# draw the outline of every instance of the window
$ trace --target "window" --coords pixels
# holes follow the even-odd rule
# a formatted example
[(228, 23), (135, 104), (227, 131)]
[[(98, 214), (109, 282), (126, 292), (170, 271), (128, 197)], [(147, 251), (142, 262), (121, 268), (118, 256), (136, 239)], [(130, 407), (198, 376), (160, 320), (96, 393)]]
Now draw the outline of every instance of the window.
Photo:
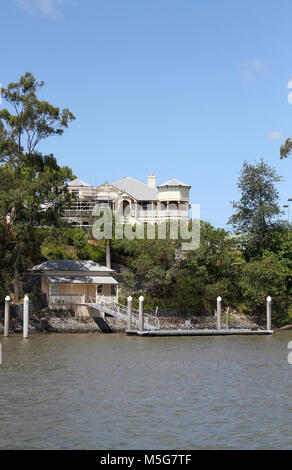
[(98, 294), (102, 294), (102, 285), (97, 285), (97, 292)]
[(111, 286), (111, 294), (112, 296), (116, 296), (117, 291), (116, 290), (116, 286), (112, 285)]
[(58, 284), (51, 284), (51, 294), (53, 295), (57, 295), (59, 292)]

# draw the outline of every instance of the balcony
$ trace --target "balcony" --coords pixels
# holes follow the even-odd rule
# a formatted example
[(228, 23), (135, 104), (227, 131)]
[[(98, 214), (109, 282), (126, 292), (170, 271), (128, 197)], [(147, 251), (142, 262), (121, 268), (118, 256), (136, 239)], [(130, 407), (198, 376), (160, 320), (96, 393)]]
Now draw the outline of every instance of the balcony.
[(64, 295), (58, 294), (51, 294), (49, 297), (49, 307), (52, 308), (66, 309), (69, 308), (69, 309), (74, 305), (85, 303), (85, 295), (83, 294), (68, 294)]

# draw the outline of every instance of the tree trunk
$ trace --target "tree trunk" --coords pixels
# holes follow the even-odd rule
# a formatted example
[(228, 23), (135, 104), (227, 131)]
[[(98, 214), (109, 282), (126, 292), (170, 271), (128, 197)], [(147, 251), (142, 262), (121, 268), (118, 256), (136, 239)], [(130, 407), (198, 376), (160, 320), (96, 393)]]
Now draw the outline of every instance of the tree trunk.
[(110, 240), (107, 240), (106, 243), (106, 266), (109, 268), (111, 268), (111, 255), (110, 244)]

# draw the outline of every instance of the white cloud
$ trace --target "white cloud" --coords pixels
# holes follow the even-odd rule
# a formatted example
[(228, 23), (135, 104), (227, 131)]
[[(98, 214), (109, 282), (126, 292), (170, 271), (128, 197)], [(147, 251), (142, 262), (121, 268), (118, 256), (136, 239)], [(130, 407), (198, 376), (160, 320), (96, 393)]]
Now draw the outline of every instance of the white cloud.
[(276, 130), (273, 130), (269, 132), (268, 136), (269, 140), (273, 141), (277, 140), (281, 140), (283, 139), (283, 135), (280, 131)]
[(57, 19), (61, 17), (61, 13), (59, 7), (64, 0), (15, 0), (18, 7), (23, 9), (34, 15), (40, 15), (54, 19)]
[(242, 64), (241, 68), (242, 70), (242, 75), (244, 79), (245, 80), (249, 82), (254, 82), (255, 81), (262, 75), (268, 71), (268, 69), (263, 62), (259, 61), (260, 60), (257, 60), (249, 62)]

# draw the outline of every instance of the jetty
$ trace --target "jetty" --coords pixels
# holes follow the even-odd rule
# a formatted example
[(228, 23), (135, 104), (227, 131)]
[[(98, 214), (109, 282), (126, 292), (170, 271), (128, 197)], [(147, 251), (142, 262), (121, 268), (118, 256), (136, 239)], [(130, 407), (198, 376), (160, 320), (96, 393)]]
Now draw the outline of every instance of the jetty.
[(159, 318), (144, 311), (144, 297), (140, 295), (139, 302), (139, 310), (132, 309), (132, 296), (127, 298), (127, 306), (114, 302), (109, 303), (102, 300), (90, 299), (86, 306), (88, 307), (90, 314), (95, 320), (104, 333), (113, 332), (106, 320), (107, 316), (119, 318), (127, 324), (126, 335), (135, 335), (139, 337), (188, 336), (223, 336), (240, 335), (251, 336), (270, 335), (274, 333), (271, 327), (271, 298), (267, 297), (267, 329), (229, 328), (222, 328), (222, 308), (221, 306), (222, 300), (221, 296), (217, 298), (217, 329), (199, 329), (193, 328), (186, 321), (186, 328), (175, 329), (169, 328), (161, 328)]
[[(185, 328), (176, 329), (174, 328), (161, 328), (159, 318), (144, 311), (144, 296), (139, 296), (139, 310), (132, 309), (132, 296), (127, 298), (127, 306), (120, 304), (116, 301), (109, 301), (102, 298), (88, 298), (87, 302), (80, 302), (80, 306), (86, 307), (89, 315), (93, 318), (103, 333), (113, 333), (114, 331), (109, 322), (107, 317), (114, 317), (120, 319), (127, 325), (125, 331), (127, 335), (135, 335), (139, 337), (188, 336), (220, 336), (243, 335), (250, 336), (269, 335), (273, 334), (271, 323), (272, 301), (271, 297), (267, 297), (267, 322), (266, 329), (229, 328), (227, 319), (225, 328), (222, 328), (222, 320), (221, 297), (217, 297), (217, 309), (216, 313), (217, 321), (217, 329), (197, 329), (191, 326), (190, 320), (185, 322)], [(24, 299), (23, 308), (23, 338), (28, 339), (29, 311), (29, 299), (27, 294)], [(9, 335), (10, 297), (8, 295), (5, 299), (4, 337)]]
[(127, 335), (149, 336), (153, 337), (154, 336), (202, 336), (220, 336), (243, 335), (269, 335), (273, 334), (273, 330), (266, 330), (234, 329), (223, 329), (219, 330), (205, 329), (160, 329), (162, 330), (142, 331), (142, 332), (135, 330), (126, 330)]
[(145, 328), (143, 306), (144, 300), (143, 296), (140, 296), (139, 301), (139, 312), (138, 327), (137, 329), (133, 328), (132, 315), (132, 298), (128, 297), (128, 328), (126, 331), (127, 335), (135, 335), (139, 337), (188, 336), (220, 336), (243, 335), (255, 336), (264, 335), (270, 335), (274, 333), (271, 327), (271, 311), (272, 313), (271, 304), (272, 300), (270, 296), (267, 299), (267, 329), (257, 329), (227, 328), (222, 328), (222, 297), (217, 297), (217, 329), (197, 329), (189, 327), (184, 329), (161, 329), (160, 327), (151, 329)]

